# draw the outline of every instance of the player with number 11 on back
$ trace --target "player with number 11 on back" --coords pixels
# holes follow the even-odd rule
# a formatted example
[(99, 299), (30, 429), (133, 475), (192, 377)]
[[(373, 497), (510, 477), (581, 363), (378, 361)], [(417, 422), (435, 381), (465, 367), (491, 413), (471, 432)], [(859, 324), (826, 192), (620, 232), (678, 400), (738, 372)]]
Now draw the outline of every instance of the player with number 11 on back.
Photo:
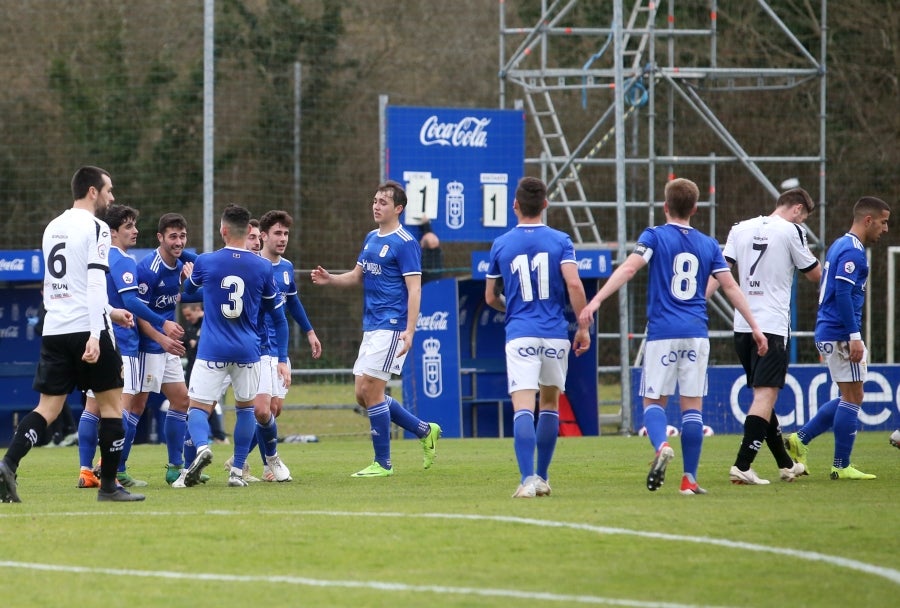
[[(568, 322), (565, 317), (566, 291), (576, 316), (584, 308), (586, 300), (584, 288), (579, 276), (573, 244), (567, 235), (543, 224), (542, 215), (548, 204), (546, 186), (539, 178), (525, 177), (518, 182), (513, 207), (519, 221), (516, 227), (496, 239), (492, 245), (485, 292), (485, 303), (505, 313), (507, 381), (514, 412), (514, 449), (520, 473), (520, 483), (512, 498), (527, 498), (550, 495), (549, 470), (559, 431), (559, 396), (565, 387), (570, 347), (578, 357), (589, 349), (590, 338), (587, 324), (578, 328), (570, 346), (568, 339)], [(535, 395), (539, 395), (539, 416), (535, 425)], [(502, 278), (505, 297), (501, 298), (497, 286)]]

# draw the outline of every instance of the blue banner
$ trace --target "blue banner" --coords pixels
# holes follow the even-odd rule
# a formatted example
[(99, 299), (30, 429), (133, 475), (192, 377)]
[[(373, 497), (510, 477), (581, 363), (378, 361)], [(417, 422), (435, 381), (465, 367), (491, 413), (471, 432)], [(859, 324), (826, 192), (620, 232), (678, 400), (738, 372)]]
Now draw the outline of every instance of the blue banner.
[[(599, 249), (578, 249), (575, 254), (578, 263), (579, 275), (582, 279), (609, 277), (612, 273), (612, 251)], [(489, 264), (489, 251), (474, 251), (471, 255), (472, 279), (485, 279)]]
[(33, 250), (0, 250), (0, 281), (43, 281), (43, 263), (42, 252), (38, 249)]
[(517, 223), (512, 208), (517, 182), (523, 176), (525, 132), (525, 113), (519, 110), (400, 107), (387, 107), (386, 173), (388, 177), (405, 185), (409, 202), (400, 221), (411, 228), (429, 219), (433, 230), (441, 240), (448, 242), (489, 242)]
[[(813, 364), (799, 364), (790, 366), (785, 386), (781, 391), (776, 404), (776, 413), (785, 432), (794, 432), (814, 415), (820, 406), (838, 396), (838, 387), (831, 380), (826, 366)], [(747, 387), (743, 368), (739, 366), (715, 366), (708, 369), (708, 393), (703, 402), (704, 423), (708, 425), (717, 433), (743, 433), (743, 423), (752, 400), (752, 390)], [(860, 430), (889, 430), (900, 428), (900, 365), (869, 365), (864, 400), (859, 416)], [(632, 368), (633, 422), (635, 432), (643, 426), (643, 408), (639, 390), (642, 368)], [(669, 424), (681, 429), (678, 395), (670, 398), (666, 411)]]

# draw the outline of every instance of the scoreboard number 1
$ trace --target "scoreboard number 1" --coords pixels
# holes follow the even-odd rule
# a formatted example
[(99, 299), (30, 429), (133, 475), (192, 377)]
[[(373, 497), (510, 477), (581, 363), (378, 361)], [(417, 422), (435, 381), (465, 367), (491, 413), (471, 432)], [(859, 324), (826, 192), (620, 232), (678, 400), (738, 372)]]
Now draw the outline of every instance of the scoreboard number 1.
[(507, 227), (508, 208), (507, 199), (507, 184), (483, 184), (483, 214), (482, 219), (484, 227)]

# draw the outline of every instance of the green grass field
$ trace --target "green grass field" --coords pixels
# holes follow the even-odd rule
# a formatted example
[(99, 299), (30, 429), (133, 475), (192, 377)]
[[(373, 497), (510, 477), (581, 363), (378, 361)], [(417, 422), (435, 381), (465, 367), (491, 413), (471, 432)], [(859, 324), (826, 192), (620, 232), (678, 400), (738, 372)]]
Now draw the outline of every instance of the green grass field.
[[(779, 482), (772, 458), (764, 454), (755, 468), (774, 483), (770, 486), (731, 486), (726, 476), (740, 438), (718, 435), (706, 440), (699, 478), (710, 494), (686, 498), (676, 491), (682, 463), (677, 457), (669, 469), (669, 482), (656, 493), (647, 492), (644, 481), (651, 452), (645, 437), (561, 438), (551, 473), (552, 497), (526, 500), (509, 498), (518, 482), (511, 439), (442, 439), (434, 468), (423, 472), (419, 441), (395, 440), (393, 478), (353, 479), (348, 475), (371, 462), (371, 443), (364, 435), (324, 436), (318, 444), (283, 444), (280, 450), (296, 481), (229, 489), (222, 466), (231, 446), (217, 445), (209, 484), (177, 491), (164, 484), (165, 447), (158, 445), (135, 445), (128, 470), (150, 482), (145, 503), (96, 503), (96, 491), (76, 489), (77, 448), (33, 449), (19, 470), (20, 504), (0, 504), (4, 606), (299, 606), (507, 606), (511, 605), (724, 606), (893, 606), (900, 591), (898, 520), (900, 497), (900, 451), (889, 446), (885, 432), (859, 434), (853, 457), (861, 469), (879, 474), (877, 481), (833, 482), (827, 476), (833, 441), (826, 435), (813, 444), (810, 463), (813, 474), (793, 484)], [(347, 426), (364, 418), (346, 411)]]

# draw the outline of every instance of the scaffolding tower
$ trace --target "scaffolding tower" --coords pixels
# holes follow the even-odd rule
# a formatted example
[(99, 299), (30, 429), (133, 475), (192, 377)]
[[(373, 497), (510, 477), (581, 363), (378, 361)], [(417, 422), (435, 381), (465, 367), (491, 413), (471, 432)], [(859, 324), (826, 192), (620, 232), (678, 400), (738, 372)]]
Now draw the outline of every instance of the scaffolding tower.
[[(710, 213), (710, 234), (716, 238), (716, 170), (726, 165), (740, 166), (775, 202), (784, 178), (799, 170), (818, 181), (818, 231), (807, 228), (811, 247), (822, 252), (820, 237), (825, 232), (826, 40), (827, 0), (821, 0), (814, 32), (818, 48), (811, 51), (792, 30), (766, 0), (756, 0), (757, 17), (767, 22), (772, 48), (778, 48), (779, 65), (727, 66), (720, 62), (718, 7), (728, 10), (748, 9), (746, 0), (689, 0), (586, 2), (581, 7), (579, 0), (541, 0), (539, 13), (527, 27), (510, 27), (507, 23), (527, 20), (529, 4), (500, 0), (499, 76), (500, 108), (523, 104), (540, 152), (524, 159), (527, 166), (537, 167), (547, 184), (552, 208), (560, 209), (576, 247), (614, 247), (618, 261), (624, 260), (631, 247), (626, 235), (653, 223), (661, 204), (655, 188), (685, 167), (706, 168), (709, 182), (708, 199), (700, 202)], [(723, 93), (771, 94), (812, 86), (818, 102), (811, 105), (812, 122), (818, 130), (817, 147), (802, 154), (776, 156), (750, 153), (713, 110), (716, 96)], [(599, 366), (598, 373), (620, 373), (623, 400), (617, 414), (601, 415), (601, 424), (616, 424), (622, 433), (631, 432), (631, 340), (643, 337), (643, 329), (632, 326), (627, 285), (619, 291), (619, 332), (597, 335), (597, 339), (618, 339), (621, 366)], [(676, 137), (678, 118), (675, 107), (687, 108), (712, 135), (717, 148), (698, 151), (690, 138)], [(711, 303), (715, 312), (731, 320), (733, 311), (721, 295)], [(581, 98), (581, 111), (573, 121), (573, 98)], [(773, 136), (783, 129), (773, 114), (771, 129)], [(700, 26), (684, 28), (679, 22), (693, 20)], [(577, 24), (606, 21), (598, 27)]]

